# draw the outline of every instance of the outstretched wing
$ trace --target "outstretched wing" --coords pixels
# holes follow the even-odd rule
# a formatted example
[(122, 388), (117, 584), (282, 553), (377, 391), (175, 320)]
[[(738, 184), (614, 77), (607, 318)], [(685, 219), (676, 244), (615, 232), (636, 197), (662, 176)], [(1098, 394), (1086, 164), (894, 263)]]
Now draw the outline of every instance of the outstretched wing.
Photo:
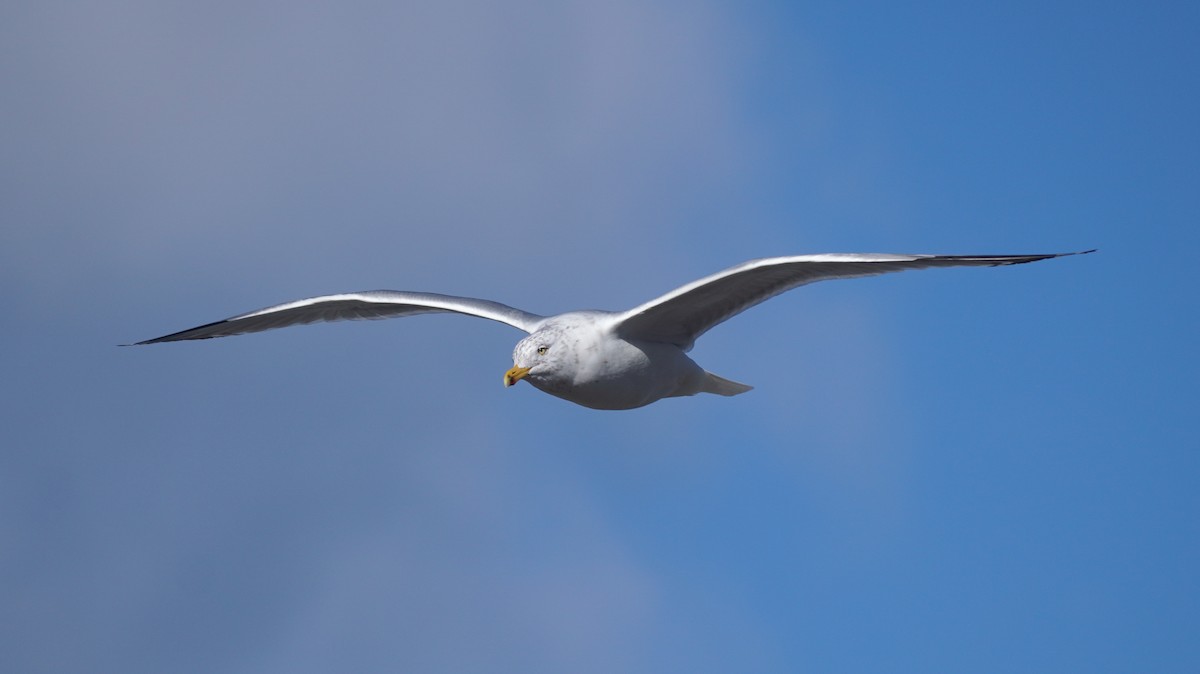
[(141, 345), (154, 343), (230, 336), (296, 325), (327, 321), (392, 318), (427, 313), (450, 312), (480, 317), (501, 322), (530, 333), (544, 317), (516, 309), (500, 303), (471, 298), (425, 293), (378, 290), (316, 297), (285, 303), (137, 343)]
[(768, 258), (750, 261), (686, 285), (627, 312), (618, 319), (616, 329), (622, 337), (676, 344), (685, 350), (690, 349), (696, 339), (714, 326), (745, 310), (774, 296), (797, 287), (818, 281), (868, 276), (914, 269), (936, 267), (1013, 265), (1094, 251), (1078, 253), (1026, 255), (958, 256), (874, 254), (824, 254)]

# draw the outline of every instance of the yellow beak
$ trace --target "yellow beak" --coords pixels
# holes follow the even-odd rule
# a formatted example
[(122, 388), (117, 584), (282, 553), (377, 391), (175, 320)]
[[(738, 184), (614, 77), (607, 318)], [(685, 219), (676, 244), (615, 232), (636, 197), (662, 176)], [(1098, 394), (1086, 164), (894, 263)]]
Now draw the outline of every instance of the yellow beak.
[(514, 384), (518, 381), (526, 377), (530, 370), (530, 367), (520, 367), (515, 365), (503, 375), (503, 380), (504, 386), (508, 387)]

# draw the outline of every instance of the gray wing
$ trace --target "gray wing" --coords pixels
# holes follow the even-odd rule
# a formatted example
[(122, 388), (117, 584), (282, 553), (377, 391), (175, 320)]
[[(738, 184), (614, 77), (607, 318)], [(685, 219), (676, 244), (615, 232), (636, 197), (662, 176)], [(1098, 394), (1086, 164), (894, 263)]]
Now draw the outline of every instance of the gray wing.
[(545, 318), (492, 301), (436, 294), (379, 290), (315, 297), (273, 306), (193, 328), (137, 343), (141, 345), (154, 343), (230, 336), (296, 325), (327, 321), (392, 318), (428, 313), (450, 312), (480, 317), (501, 322), (530, 333)]
[(750, 261), (686, 285), (629, 311), (617, 318), (616, 330), (622, 337), (676, 344), (685, 350), (690, 349), (696, 339), (714, 326), (774, 296), (797, 287), (818, 281), (869, 276), (914, 269), (962, 266), (994, 266), (1020, 264), (1094, 251), (1076, 253), (1025, 255), (956, 256), (876, 254), (824, 254), (768, 258)]

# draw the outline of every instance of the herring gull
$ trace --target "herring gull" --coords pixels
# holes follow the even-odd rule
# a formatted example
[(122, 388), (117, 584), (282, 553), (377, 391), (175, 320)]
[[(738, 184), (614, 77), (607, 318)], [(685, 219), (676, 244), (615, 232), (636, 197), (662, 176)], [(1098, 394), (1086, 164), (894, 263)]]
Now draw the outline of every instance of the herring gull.
[(547, 393), (589, 408), (614, 410), (638, 408), (667, 397), (712, 393), (728, 397), (749, 391), (751, 387), (707, 372), (686, 355), (698, 338), (714, 326), (780, 293), (817, 281), (852, 278), (934, 267), (1013, 265), (1090, 252), (1026, 255), (969, 255), (825, 254), (777, 257), (752, 260), (685, 285), (628, 311), (574, 311), (551, 316), (537, 315), (493, 301), (429, 293), (382, 290), (320, 296), (277, 305), (145, 341), (138, 345), (230, 336), (313, 322), (401, 317), (425, 313), (454, 312), (502, 322), (528, 333), (513, 349), (513, 367), (502, 375), (505, 387), (522, 380)]

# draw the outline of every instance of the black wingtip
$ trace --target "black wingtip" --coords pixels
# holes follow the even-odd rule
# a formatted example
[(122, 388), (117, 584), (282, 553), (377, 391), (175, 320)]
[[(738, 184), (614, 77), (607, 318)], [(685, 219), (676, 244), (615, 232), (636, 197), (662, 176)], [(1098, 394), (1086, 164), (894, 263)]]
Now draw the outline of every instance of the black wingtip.
[(1070, 256), (1080, 255), (1084, 255), (1096, 252), (1099, 249), (1089, 249), (1087, 250), (1063, 253), (1059, 253), (1036, 256), (1036, 259), (1029, 261), (1039, 261), (1045, 259), (1051, 259)]
[(130, 345), (121, 345), (124, 346), (136, 346), (160, 343), (193, 340), (208, 339), (224, 335), (204, 334), (197, 335), (195, 334), (218, 325), (228, 323), (229, 319), (226, 319), (191, 328), (159, 337), (134, 343)]
[(962, 259), (968, 259), (972, 258), (985, 262), (991, 261), (991, 266), (1010, 266), (1030, 263), (1069, 256), (1089, 254), (1097, 251), (1097, 249), (1089, 249), (1089, 250), (1061, 253), (1036, 254), (1028, 255), (988, 256), (961, 256)]
[(1062, 253), (1057, 253), (1034, 256), (1040, 259), (1049, 259), (1068, 256), (1083, 255), (1093, 253), (1099, 249), (1092, 249)]
[(1070, 256), (1091, 254), (1092, 253), (1097, 252), (1098, 249), (1090, 249), (1086, 250), (1064, 253), (1060, 253), (1048, 255), (1039, 259), (1051, 259)]
[(1070, 256), (1080, 255), (1084, 255), (1096, 252), (1099, 249), (1087, 249), (1089, 250), (1050, 254), (1043, 256), (1039, 256), (1040, 259), (1051, 259)]

